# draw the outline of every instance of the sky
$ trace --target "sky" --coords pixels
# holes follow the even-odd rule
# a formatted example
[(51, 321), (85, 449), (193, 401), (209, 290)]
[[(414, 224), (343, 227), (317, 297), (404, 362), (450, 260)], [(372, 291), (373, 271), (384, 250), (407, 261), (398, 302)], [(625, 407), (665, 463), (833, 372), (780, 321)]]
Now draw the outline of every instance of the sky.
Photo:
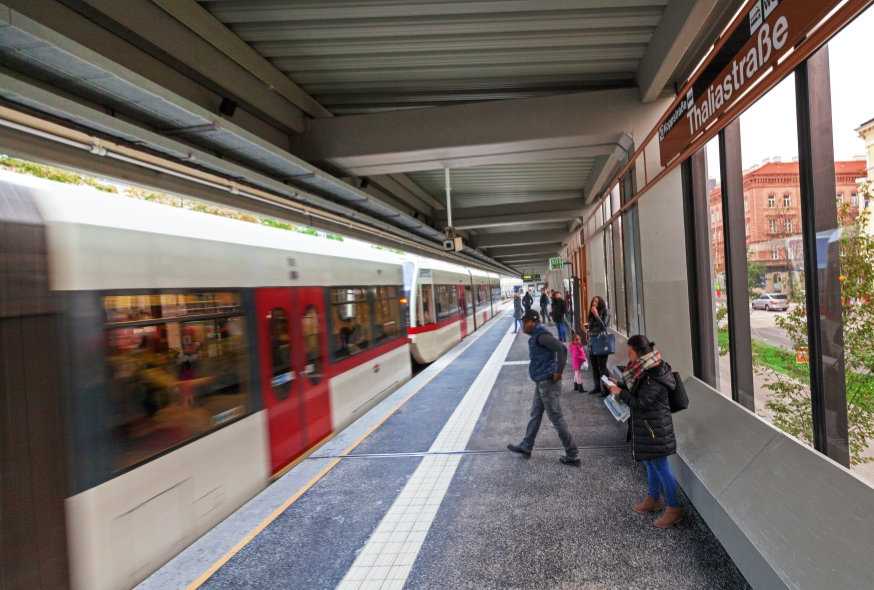
[[(874, 69), (869, 58), (872, 51), (871, 37), (874, 33), (874, 8), (869, 8), (829, 42), (835, 160), (851, 160), (855, 156), (864, 156), (866, 152), (863, 141), (854, 130), (874, 117)], [(778, 156), (786, 163), (798, 155), (794, 92), (794, 75), (790, 75), (740, 116), (743, 169), (762, 163), (763, 159)], [(707, 145), (709, 177), (719, 178), (717, 142), (715, 138)]]

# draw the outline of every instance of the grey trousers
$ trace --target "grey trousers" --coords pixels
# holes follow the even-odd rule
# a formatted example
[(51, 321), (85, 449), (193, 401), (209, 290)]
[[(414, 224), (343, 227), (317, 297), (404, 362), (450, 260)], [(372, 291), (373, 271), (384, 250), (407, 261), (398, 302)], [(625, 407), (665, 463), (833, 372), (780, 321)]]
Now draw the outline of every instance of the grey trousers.
[(579, 452), (564, 418), (560, 404), (561, 382), (555, 382), (550, 379), (536, 383), (530, 418), (525, 436), (520, 446), (528, 450), (532, 450), (541, 424), (544, 411), (556, 429), (563, 445), (567, 456), (572, 458), (578, 456)]

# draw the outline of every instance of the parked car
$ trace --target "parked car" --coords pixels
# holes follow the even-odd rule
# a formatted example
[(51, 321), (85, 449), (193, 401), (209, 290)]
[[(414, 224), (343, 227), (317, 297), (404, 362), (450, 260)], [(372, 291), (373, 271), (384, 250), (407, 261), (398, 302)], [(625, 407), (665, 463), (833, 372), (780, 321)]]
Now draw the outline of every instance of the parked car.
[(789, 300), (787, 294), (773, 294), (763, 293), (756, 299), (752, 301), (752, 309), (763, 309), (769, 311), (786, 311), (789, 307)]

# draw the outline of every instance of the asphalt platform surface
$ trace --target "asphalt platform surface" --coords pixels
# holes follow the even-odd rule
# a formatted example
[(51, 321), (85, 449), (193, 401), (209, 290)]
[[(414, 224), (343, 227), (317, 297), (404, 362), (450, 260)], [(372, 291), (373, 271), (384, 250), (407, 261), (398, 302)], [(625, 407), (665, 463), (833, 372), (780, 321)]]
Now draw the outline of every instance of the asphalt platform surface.
[[(684, 523), (665, 531), (651, 525), (656, 515), (638, 515), (629, 508), (647, 495), (645, 466), (634, 462), (625, 441), (626, 426), (615, 421), (599, 397), (573, 391), (573, 374), (569, 357), (563, 384), (562, 407), (582, 456), (580, 468), (559, 464), (560, 441), (545, 416), (531, 460), (504, 450), (508, 443), (518, 443), (524, 434), (534, 389), (524, 364), (504, 364), (466, 448), (471, 451), (499, 451), (464, 454), (403, 588), (718, 589), (748, 588), (744, 578), (681, 491)], [(341, 461), (202, 585), (203, 589), (331, 589), (337, 586), (422, 459), (398, 453), (426, 452), (513, 323), (509, 317), (498, 317), (495, 324), (387, 420)], [(506, 362), (527, 360), (527, 335), (517, 334)], [(583, 377), (587, 390), (592, 388), (590, 372)]]

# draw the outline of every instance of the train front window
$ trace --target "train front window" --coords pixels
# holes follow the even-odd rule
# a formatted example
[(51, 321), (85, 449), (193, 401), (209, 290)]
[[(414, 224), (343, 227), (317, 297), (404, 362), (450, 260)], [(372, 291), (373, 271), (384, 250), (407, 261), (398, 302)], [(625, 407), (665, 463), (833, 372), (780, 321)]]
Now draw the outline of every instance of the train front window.
[(238, 293), (195, 293), (191, 294), (111, 296), (102, 299), (107, 321), (106, 337), (107, 351), (106, 360), (110, 370), (112, 393), (110, 410), (112, 414), (112, 436), (118, 448), (115, 470), (126, 469), (250, 412), (249, 350), (245, 323)]
[(293, 377), (291, 366), (291, 354), (288, 315), (282, 308), (274, 308), (270, 313), (268, 318), (269, 324), (271, 359), (271, 385), (274, 395), (281, 400), (285, 399), (290, 395)]
[(374, 291), (375, 293), (374, 308), (374, 329), (375, 327), (374, 339), (376, 344), (380, 344), (399, 337), (401, 333), (399, 306), (396, 287), (377, 287)]
[(371, 320), (370, 305), (365, 288), (336, 288), (331, 290), (331, 305), (332, 349), (336, 358), (340, 359), (354, 355), (372, 347)]
[(321, 326), (318, 310), (315, 306), (309, 306), (302, 317), (302, 329), (304, 349), (306, 364), (302, 372), (309, 380), (313, 385), (317, 384), (321, 381), (323, 374), (322, 335)]

